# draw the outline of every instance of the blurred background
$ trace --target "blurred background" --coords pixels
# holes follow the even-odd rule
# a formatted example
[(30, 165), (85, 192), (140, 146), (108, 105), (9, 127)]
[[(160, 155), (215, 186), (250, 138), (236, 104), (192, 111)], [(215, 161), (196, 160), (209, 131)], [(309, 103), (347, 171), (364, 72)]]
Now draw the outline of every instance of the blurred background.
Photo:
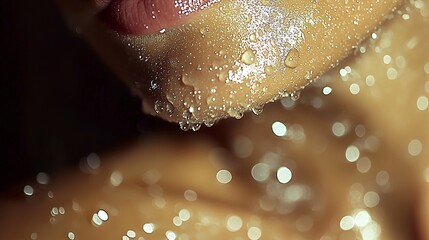
[(51, 173), (67, 166), (75, 164), (83, 157), (92, 152), (100, 152), (118, 147), (144, 133), (160, 127), (161, 123), (156, 119), (143, 115), (140, 110), (140, 100), (130, 95), (128, 90), (97, 57), (81, 38), (67, 28), (58, 9), (53, 0), (43, 1), (3, 1), (0, 8), (1, 40), (0, 48), (2, 56), (0, 94), (0, 160), (0, 185), (3, 189), (29, 178), (33, 178), (40, 171)]

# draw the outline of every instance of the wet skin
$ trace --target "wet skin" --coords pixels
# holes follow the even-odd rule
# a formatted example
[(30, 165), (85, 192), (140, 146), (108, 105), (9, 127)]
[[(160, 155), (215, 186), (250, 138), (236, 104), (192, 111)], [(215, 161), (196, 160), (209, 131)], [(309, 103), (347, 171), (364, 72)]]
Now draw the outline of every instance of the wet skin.
[[(429, 10), (427, 1), (405, 7), (394, 14), (394, 18), (373, 35), (373, 39), (359, 46), (354, 56), (304, 90), (297, 102), (287, 99), (267, 106), (260, 115), (247, 114), (240, 122), (233, 119), (223, 121), (202, 133), (172, 136), (172, 132), (160, 133), (118, 153), (102, 155), (101, 167), (84, 172), (77, 170), (53, 176), (48, 184), (28, 182), (34, 189), (32, 196), (26, 196), (20, 187), (16, 197), (0, 203), (0, 219), (7, 219), (0, 234), (1, 238), (29, 238), (33, 232), (40, 238), (66, 238), (70, 231), (79, 239), (86, 239), (133, 236), (131, 229), (138, 236), (147, 239), (160, 239), (173, 232), (178, 238), (229, 239), (236, 237), (262, 239), (359, 239), (366, 235), (370, 239), (429, 239), (427, 231), (428, 183), (429, 89), (428, 78), (429, 74), (428, 35), (427, 29)], [(281, 167), (287, 167), (293, 173), (288, 182), (282, 184), (276, 174)], [(98, 226), (93, 219), (100, 208), (109, 213), (109, 219)], [(220, 170), (229, 170), (233, 179), (227, 183), (223, 177), (217, 177)], [(154, 223), (157, 229), (151, 234), (143, 229), (144, 223)], [(183, 208), (190, 212), (190, 218), (184, 221), (179, 216)], [(54, 207), (65, 209), (65, 214), (52, 213)], [(268, 165), (270, 174), (255, 170)], [(18, 231), (13, 226), (21, 225)], [(51, 190), (54, 197), (48, 197)]]
[[(402, 1), (394, 0), (371, 4), (339, 1), (266, 1), (248, 0), (215, 2), (209, 7), (191, 15), (172, 27), (166, 27), (164, 31), (143, 35), (138, 31), (121, 31), (109, 30), (104, 22), (99, 20), (98, 15), (106, 15), (101, 9), (89, 11), (80, 2), (61, 0), (61, 4), (67, 11), (70, 21), (93, 46), (135, 93), (141, 97), (144, 111), (161, 117), (169, 121), (179, 122), (182, 129), (198, 129), (202, 123), (211, 126), (219, 118), (231, 117), (240, 118), (244, 111), (252, 109), (258, 110), (267, 102), (285, 96), (299, 94), (300, 90), (346, 56), (383, 21)], [(139, 18), (131, 17), (143, 22), (148, 16)], [(119, 22), (121, 26), (126, 25), (123, 21), (109, 20)], [(155, 14), (155, 20), (164, 18)]]

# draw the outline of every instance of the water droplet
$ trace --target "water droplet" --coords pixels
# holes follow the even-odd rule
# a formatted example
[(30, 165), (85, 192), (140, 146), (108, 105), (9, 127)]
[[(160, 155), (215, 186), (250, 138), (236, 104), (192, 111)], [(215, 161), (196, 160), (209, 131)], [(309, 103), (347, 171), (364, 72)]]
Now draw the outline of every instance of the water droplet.
[(243, 63), (248, 64), (246, 65), (250, 65), (254, 63), (255, 63), (256, 59), (256, 58), (253, 51), (250, 49), (248, 49), (248, 50), (244, 52), (241, 59)]
[(283, 137), (286, 136), (287, 132), (287, 129), (286, 125), (281, 122), (277, 121), (272, 124), (272, 130), (275, 135), (279, 137)]
[(131, 238), (135, 238), (136, 236), (136, 232), (132, 230), (128, 230), (126, 234), (127, 237)]
[(279, 95), (282, 99), (282, 100), (284, 101), (286, 100), (283, 100), (284, 99), (288, 98), (290, 94), (287, 90), (283, 91), (279, 91), (278, 93)]
[(35, 232), (31, 233), (31, 237), (30, 235), (31, 240), (36, 240), (38, 236), (37, 233), (33, 233)]
[(305, 75), (305, 79), (307, 80), (311, 80), (313, 77), (314, 71), (315, 70), (311, 69), (307, 71)]
[(386, 186), (389, 182), (390, 176), (388, 172), (384, 171), (381, 171), (377, 173), (376, 178), (376, 183), (380, 186)]
[(355, 225), (359, 227), (363, 227), (367, 225), (371, 222), (371, 215), (365, 210), (360, 210), (354, 217)]
[(255, 115), (260, 115), (263, 111), (263, 107), (265, 106), (261, 105), (259, 106), (257, 106), (251, 109), (252, 111)]
[(426, 62), (424, 66), (424, 72), (429, 75), (429, 62)]
[(254, 179), (259, 182), (261, 182), (265, 181), (269, 178), (270, 174), (270, 167), (268, 164), (264, 163), (257, 163), (257, 164), (253, 166), (251, 170), (251, 174), (253, 178)]
[(340, 224), (340, 228), (345, 231), (351, 230), (354, 227), (355, 223), (354, 218), (351, 216), (345, 216), (341, 219)]
[(205, 37), (206, 33), (208, 33), (209, 30), (208, 27), (203, 27), (199, 29), (201, 30), (200, 31), (201, 37)]
[(191, 105), (188, 110), (189, 110), (189, 111), (192, 115), (195, 111), (195, 107), (192, 105)]
[(154, 105), (154, 109), (157, 114), (159, 114), (163, 112), (164, 111), (164, 107), (162, 101), (160, 100), (156, 100)]
[(360, 155), (360, 151), (358, 147), (354, 145), (351, 145), (347, 147), (345, 154), (347, 161), (351, 162), (355, 162), (359, 159)]
[(414, 139), (410, 141), (408, 147), (408, 151), (411, 156), (417, 156), (422, 152), (423, 146), (420, 140), (416, 139)]
[(188, 201), (196, 201), (198, 197), (197, 193), (193, 190), (187, 189), (189, 190), (185, 190), (184, 194), (184, 198)]
[(149, 234), (153, 233), (155, 231), (156, 227), (156, 225), (152, 223), (145, 223), (142, 227), (143, 231)]
[(47, 194), (49, 198), (53, 199), (52, 198), (54, 197), (54, 193), (52, 191), (48, 191), (48, 194)]
[(267, 92), (268, 91), (268, 87), (266, 86), (265, 85), (262, 89), (262, 92)]
[(217, 172), (216, 177), (217, 181), (222, 184), (226, 184), (230, 182), (232, 179), (232, 175), (228, 170), (222, 169)]
[(420, 96), (419, 98), (418, 96), (417, 103), (417, 107), (420, 111), (424, 111), (424, 110), (428, 109), (429, 105), (429, 101), (427, 97), (425, 96)]
[(357, 95), (360, 91), (360, 86), (356, 83), (354, 83), (350, 85), (349, 90), (352, 95)]
[(392, 59), (390, 55), (384, 55), (383, 58), (383, 63), (387, 65), (390, 64)]
[(290, 169), (286, 167), (280, 167), (277, 171), (277, 178), (280, 183), (285, 184), (289, 182), (292, 178), (292, 173)]
[(107, 221), (109, 217), (106, 211), (102, 209), (100, 209), (97, 213), (98, 217), (103, 221)]
[(257, 40), (257, 38), (255, 34), (251, 34), (249, 38), (250, 41), (252, 42), (256, 42)]
[(373, 86), (375, 83), (375, 77), (372, 75), (368, 75), (365, 80), (367, 86)]
[(191, 127), (188, 121), (186, 120), (181, 120), (179, 123), (179, 127), (184, 131), (188, 131)]
[(75, 238), (75, 234), (72, 232), (68, 232), (68, 234), (67, 235), (69, 240), (74, 240)]
[(213, 61), (212, 61), (211, 65), (211, 69), (212, 69), (219, 70), (217, 69), (222, 70), (223, 68), (223, 62), (220, 60), (215, 60)]
[(181, 220), (184, 221), (188, 221), (191, 217), (191, 212), (187, 209), (182, 209), (179, 211), (179, 215), (178, 215)]
[(25, 195), (29, 196), (33, 195), (34, 191), (33, 187), (29, 185), (26, 185), (23, 190)]
[(378, 194), (376, 192), (370, 191), (371, 192), (367, 192), (364, 196), (364, 203), (367, 207), (372, 208), (377, 206), (380, 200), (380, 198)]
[(237, 119), (241, 119), (243, 117), (244, 113), (240, 111), (233, 108), (230, 108), (227, 112), (230, 116), (235, 118)]
[(170, 116), (172, 116), (174, 113), (175, 109), (172, 103), (168, 102), (167, 102), (165, 106), (165, 108), (167, 112), (169, 115)]
[(249, 239), (252, 240), (257, 240), (261, 238), (262, 234), (261, 229), (257, 227), (250, 227), (248, 230), (247, 234)]
[(332, 88), (328, 86), (324, 87), (322, 91), (324, 95), (328, 95), (332, 92)]
[(192, 114), (188, 111), (184, 111), (182, 114), (182, 118), (185, 120), (189, 120), (191, 118)]
[(270, 66), (265, 66), (264, 70), (267, 75), (272, 75), (274, 73), (275, 69), (274, 67)]
[(154, 80), (151, 80), (150, 85), (150, 90), (155, 90), (159, 88), (158, 82), (157, 84)]
[(183, 75), (182, 73), (181, 80), (183, 83), (184, 84), (188, 86), (193, 86), (192, 78), (187, 75), (189, 74), (184, 73)]
[(38, 172), (36, 179), (39, 184), (45, 185), (49, 183), (49, 177), (46, 173), (42, 172), (40, 172), (39, 174)]
[(259, 91), (260, 87), (260, 83), (259, 81), (255, 81), (251, 86), (251, 90), (250, 88), (252, 94), (255, 94)]
[(208, 127), (212, 127), (215, 123), (215, 120), (207, 120), (205, 122), (204, 120), (204, 124)]
[(60, 214), (63, 215), (65, 214), (65, 209), (62, 207), (53, 207), (51, 210), (51, 216), (55, 217), (56, 216)]
[(242, 219), (238, 216), (229, 216), (227, 220), (226, 226), (229, 232), (235, 232), (241, 229), (243, 225), (243, 223)]
[(219, 56), (221, 56), (221, 57), (226, 55), (227, 53), (228, 52), (224, 49), (221, 49), (219, 52)]
[(92, 219), (92, 224), (95, 226), (100, 226), (109, 219), (109, 215), (108, 214), (105, 210), (101, 209), (97, 211), (99, 212), (93, 214)]
[(167, 231), (166, 231), (165, 235), (167, 239), (168, 240), (176, 240), (177, 236), (176, 233), (170, 230), (169, 230)]
[(298, 66), (299, 64), (299, 51), (297, 49), (293, 48), (292, 48), (287, 55), (284, 62), (285, 66), (290, 68), (294, 68)]
[(206, 100), (206, 102), (208, 105), (212, 105), (216, 100), (216, 98), (212, 95), (210, 96), (208, 96)]
[(200, 123), (193, 123), (195, 124), (191, 124), (191, 129), (194, 131), (198, 131), (200, 129), (201, 125)]
[(290, 99), (295, 102), (296, 101), (298, 101), (300, 97), (300, 92), (298, 91), (296, 92), (290, 93)]
[(370, 159), (366, 157), (361, 157), (357, 162), (356, 166), (357, 170), (361, 173), (365, 173), (369, 171), (371, 168), (371, 166), (372, 164)]
[(398, 71), (395, 68), (391, 67), (389, 69), (388, 67), (387, 73), (386, 73), (389, 80), (393, 80), (397, 79), (398, 75)]
[(98, 154), (96, 153), (90, 153), (86, 158), (86, 163), (88, 167), (92, 170), (95, 170), (99, 168), (101, 163), (101, 160)]
[(332, 132), (335, 136), (340, 137), (344, 136), (345, 135), (347, 131), (347, 127), (344, 123), (340, 122), (335, 122), (332, 126)]
[(120, 185), (123, 181), (123, 174), (119, 171), (116, 171), (112, 172), (112, 173), (110, 177), (110, 181), (111, 185), (115, 186), (116, 187)]
[(218, 79), (223, 82), (225, 82), (227, 80), (228, 76), (228, 71), (222, 71), (222, 72), (218, 74)]

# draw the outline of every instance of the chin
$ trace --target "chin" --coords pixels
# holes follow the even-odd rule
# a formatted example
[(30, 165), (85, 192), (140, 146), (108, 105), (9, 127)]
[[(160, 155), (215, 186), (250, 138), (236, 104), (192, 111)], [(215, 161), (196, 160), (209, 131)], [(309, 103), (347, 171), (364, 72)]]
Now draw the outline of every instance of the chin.
[(242, 0), (232, 1), (195, 1), (194, 5), (185, 4), (179, 1), (166, 1), (161, 3), (137, 0), (99, 1), (92, 4), (92, 11), (82, 10), (71, 11), (74, 2), (62, 0), (64, 7), (81, 34), (85, 37), (117, 75), (128, 85), (133, 93), (141, 97), (143, 109), (146, 113), (158, 116), (168, 121), (177, 122), (183, 130), (198, 129), (203, 125), (211, 126), (220, 119), (231, 117), (239, 119), (246, 112), (252, 110), (256, 112), (263, 108), (264, 104), (284, 97), (299, 98), (301, 90), (346, 57), (384, 21), (401, 2), (392, 0), (374, 4), (358, 3), (345, 3), (341, 1), (311, 2), (281, 0), (275, 1)]

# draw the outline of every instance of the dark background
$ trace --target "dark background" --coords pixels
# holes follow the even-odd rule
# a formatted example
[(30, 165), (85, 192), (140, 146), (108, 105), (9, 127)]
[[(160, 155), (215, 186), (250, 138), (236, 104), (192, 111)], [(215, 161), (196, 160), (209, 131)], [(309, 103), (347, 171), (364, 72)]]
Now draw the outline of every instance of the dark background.
[(83, 157), (92, 152), (100, 152), (117, 147), (147, 131), (162, 127), (159, 120), (141, 114), (140, 100), (131, 96), (127, 89), (97, 57), (81, 38), (67, 28), (57, 7), (52, 0), (42, 1), (3, 1), (0, 7), (1, 32), (0, 97), (0, 187), (4, 188), (34, 176), (41, 171), (51, 173), (59, 169), (75, 164)]

